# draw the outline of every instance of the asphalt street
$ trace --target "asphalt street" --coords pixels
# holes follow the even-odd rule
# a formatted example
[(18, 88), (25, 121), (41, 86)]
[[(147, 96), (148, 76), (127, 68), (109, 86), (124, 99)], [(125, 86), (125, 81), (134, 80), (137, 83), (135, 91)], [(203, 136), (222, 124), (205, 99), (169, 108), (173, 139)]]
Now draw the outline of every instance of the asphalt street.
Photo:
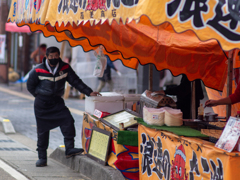
[[(37, 142), (36, 123), (34, 114), (33, 105), (34, 101), (32, 100), (21, 97), (1, 91), (0, 92), (0, 117), (2, 117), (10, 120), (15, 128), (15, 131)], [(49, 148), (55, 149), (61, 145), (64, 145), (63, 138), (59, 127), (50, 131), (50, 139)], [(81, 140), (81, 135), (82, 121), (83, 117), (77, 113), (71, 113), (75, 120), (76, 135), (75, 142), (75, 147), (82, 147)], [(67, 107), (72, 108), (79, 110), (84, 111), (84, 100), (70, 98), (65, 101)], [(2, 85), (0, 87), (22, 93), (30, 97), (32, 96), (28, 93), (24, 84), (22, 90), (19, 84), (13, 84), (8, 86)]]

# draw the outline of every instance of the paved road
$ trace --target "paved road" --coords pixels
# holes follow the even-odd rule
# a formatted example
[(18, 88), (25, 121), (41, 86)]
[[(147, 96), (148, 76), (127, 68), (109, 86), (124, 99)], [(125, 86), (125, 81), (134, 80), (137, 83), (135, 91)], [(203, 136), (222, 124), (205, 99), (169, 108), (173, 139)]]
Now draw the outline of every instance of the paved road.
[[(36, 141), (37, 140), (36, 129), (36, 125), (33, 107), (33, 100), (31, 100), (20, 97), (4, 92), (0, 91), (0, 117), (2, 117), (11, 120), (12, 124), (17, 132), (26, 136)], [(63, 137), (61, 133), (60, 128), (57, 128), (50, 131), (50, 139), (49, 148), (54, 149), (64, 144), (63, 141)], [(75, 120), (76, 133), (75, 144), (76, 147), (81, 147), (81, 134), (82, 120), (82, 116), (78, 114), (72, 113)], [(84, 111), (84, 100), (74, 99), (67, 99), (65, 102), (68, 107)], [(24, 84), (22, 91), (19, 85), (12, 85), (8, 86), (2, 85), (0, 87), (7, 88), (10, 90), (14, 90), (25, 94), (30, 96), (26, 89)]]

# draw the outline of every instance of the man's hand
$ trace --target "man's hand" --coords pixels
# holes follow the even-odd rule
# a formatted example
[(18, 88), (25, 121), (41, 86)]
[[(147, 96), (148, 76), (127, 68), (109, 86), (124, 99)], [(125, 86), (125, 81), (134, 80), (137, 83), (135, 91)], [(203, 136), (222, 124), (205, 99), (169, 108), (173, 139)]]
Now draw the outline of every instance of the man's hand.
[(218, 105), (216, 100), (207, 100), (205, 103), (206, 108), (207, 107), (211, 107), (216, 106)]
[(228, 105), (232, 104), (230, 97), (228, 95), (228, 97), (216, 100), (207, 100), (205, 104), (205, 106), (210, 107), (221, 105)]
[(98, 92), (93, 92), (89, 95), (92, 96), (103, 96)]
[(164, 94), (166, 93), (162, 90), (158, 91), (156, 91), (160, 94), (166, 95)]

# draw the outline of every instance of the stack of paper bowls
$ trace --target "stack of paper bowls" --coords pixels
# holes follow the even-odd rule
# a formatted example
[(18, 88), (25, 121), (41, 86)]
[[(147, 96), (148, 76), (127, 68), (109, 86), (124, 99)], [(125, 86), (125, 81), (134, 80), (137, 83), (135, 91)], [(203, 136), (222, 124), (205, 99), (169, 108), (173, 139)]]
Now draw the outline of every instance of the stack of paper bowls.
[(164, 122), (165, 120), (165, 125), (170, 126), (181, 126), (183, 123), (182, 117), (182, 113), (181, 110), (169, 108), (165, 108), (165, 117)]
[(143, 120), (148, 124), (152, 125), (156, 125), (161, 126), (165, 124), (165, 125), (170, 126), (181, 126), (183, 123), (181, 110), (177, 109), (173, 109), (169, 107), (165, 107), (157, 109), (155, 108), (149, 108), (145, 106), (144, 105), (143, 112)]
[(164, 119), (165, 113), (163, 108), (158, 109), (154, 108), (148, 108), (145, 106), (144, 105), (143, 112), (143, 120), (148, 124), (152, 125), (156, 125), (160, 126), (164, 125)]

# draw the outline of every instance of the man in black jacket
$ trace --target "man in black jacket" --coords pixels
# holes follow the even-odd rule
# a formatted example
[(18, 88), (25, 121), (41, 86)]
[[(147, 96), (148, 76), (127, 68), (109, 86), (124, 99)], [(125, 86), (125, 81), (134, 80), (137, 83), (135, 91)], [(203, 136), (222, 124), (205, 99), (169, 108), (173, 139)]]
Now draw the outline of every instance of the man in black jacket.
[(60, 50), (56, 47), (49, 47), (46, 52), (46, 58), (44, 58), (42, 63), (34, 68), (30, 73), (27, 83), (27, 88), (30, 93), (35, 97), (34, 108), (37, 125), (37, 133), (38, 137), (37, 148), (39, 160), (35, 163), (37, 167), (47, 166), (47, 150), (49, 142), (49, 132), (50, 130), (59, 126), (64, 137), (64, 141), (66, 150), (65, 153), (67, 158), (83, 153), (83, 149), (74, 148), (74, 143), (75, 131), (74, 120), (69, 110), (66, 106), (61, 96), (63, 96), (65, 87), (65, 82), (67, 81), (75, 88), (79, 91), (89, 96), (93, 96), (102, 95), (97, 92), (93, 92), (91, 88), (90, 88), (85, 84), (82, 81), (75, 73), (69, 65), (69, 64), (63, 62), (60, 58)]

